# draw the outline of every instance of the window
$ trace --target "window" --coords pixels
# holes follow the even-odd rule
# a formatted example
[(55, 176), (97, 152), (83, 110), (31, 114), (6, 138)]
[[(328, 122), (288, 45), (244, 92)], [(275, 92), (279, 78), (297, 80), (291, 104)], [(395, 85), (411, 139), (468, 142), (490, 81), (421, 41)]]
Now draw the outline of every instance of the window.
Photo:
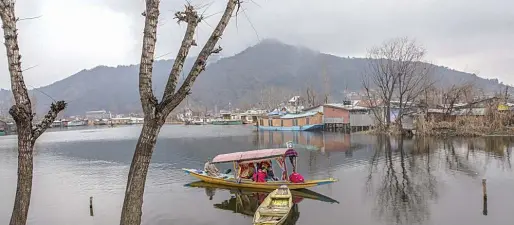
[(309, 125), (310, 123), (310, 118), (307, 117), (306, 120), (306, 125)]
[(272, 119), (268, 119), (268, 126), (273, 126)]
[(293, 126), (298, 126), (298, 120), (297, 119), (293, 119)]
[(260, 119), (259, 124), (260, 125), (262, 126), (263, 124), (264, 126), (263, 119)]
[(280, 119), (282, 128), (284, 125), (283, 121), (284, 122), (285, 121), (281, 120)]

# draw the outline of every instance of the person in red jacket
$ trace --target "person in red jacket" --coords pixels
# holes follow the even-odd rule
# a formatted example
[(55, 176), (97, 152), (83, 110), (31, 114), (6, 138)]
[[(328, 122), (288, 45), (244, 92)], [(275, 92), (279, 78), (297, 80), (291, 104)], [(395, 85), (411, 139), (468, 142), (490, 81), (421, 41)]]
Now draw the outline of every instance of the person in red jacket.
[(257, 173), (254, 174), (253, 179), (256, 182), (266, 182), (266, 175), (267, 177), (265, 170), (259, 169)]
[(294, 172), (290, 175), (289, 180), (293, 183), (304, 183), (304, 179), (302, 175), (298, 173)]

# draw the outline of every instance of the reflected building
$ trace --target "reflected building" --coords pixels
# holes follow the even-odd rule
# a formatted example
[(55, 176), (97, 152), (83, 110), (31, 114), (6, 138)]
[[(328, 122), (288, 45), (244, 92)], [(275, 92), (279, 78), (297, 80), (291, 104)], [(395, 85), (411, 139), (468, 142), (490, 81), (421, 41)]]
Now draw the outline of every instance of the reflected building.
[(351, 146), (351, 135), (343, 133), (321, 132), (306, 132), (284, 131), (258, 131), (255, 137), (258, 143), (258, 145), (264, 148), (275, 148), (284, 147), (287, 142), (292, 141), (295, 147), (303, 148), (311, 150), (318, 150), (322, 152), (342, 152), (350, 150)]

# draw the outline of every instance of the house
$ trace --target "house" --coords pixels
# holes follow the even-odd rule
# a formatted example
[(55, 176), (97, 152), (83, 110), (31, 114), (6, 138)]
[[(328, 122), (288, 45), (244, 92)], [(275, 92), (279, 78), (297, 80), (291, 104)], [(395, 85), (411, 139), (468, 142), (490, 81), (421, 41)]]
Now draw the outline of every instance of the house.
[(306, 112), (315, 112), (322, 113), (323, 115), (323, 123), (326, 124), (346, 124), (350, 123), (350, 115), (349, 110), (344, 107), (343, 105), (339, 104), (325, 104), (323, 105), (317, 106), (305, 109), (303, 110)]
[(329, 103), (322, 105), (309, 108), (303, 110), (310, 112), (318, 112), (323, 114), (323, 122), (326, 129), (331, 130), (343, 130), (347, 131), (354, 130), (366, 130), (375, 125), (375, 121), (374, 116), (369, 108), (356, 105), (356, 104), (349, 101), (346, 101), (342, 103)]

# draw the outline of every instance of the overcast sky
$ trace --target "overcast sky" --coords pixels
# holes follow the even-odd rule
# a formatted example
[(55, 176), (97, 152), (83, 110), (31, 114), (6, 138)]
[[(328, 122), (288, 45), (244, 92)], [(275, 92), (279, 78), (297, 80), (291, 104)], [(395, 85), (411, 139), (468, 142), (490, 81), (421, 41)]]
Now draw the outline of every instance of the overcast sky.
[[(300, 0), (245, 0), (244, 12), (231, 22), (220, 43), (223, 48), (222, 57), (230, 56), (266, 38), (274, 38), (290, 44), (307, 46), (312, 49), (341, 56), (365, 56), (366, 50), (388, 39), (401, 36), (413, 37), (428, 50), (428, 60), (436, 64), (450, 67), (458, 70), (475, 73), (482, 77), (495, 78), (514, 85), (514, 0)], [(18, 26), (23, 68), (35, 67), (24, 72), (25, 80), (29, 88), (47, 85), (80, 71), (100, 65), (116, 66), (138, 63), (141, 49), (144, 4), (144, 0), (17, 0), (17, 17), (24, 18), (42, 16), (37, 19), (19, 21)], [(161, 0), (161, 12), (156, 55), (163, 59), (173, 58), (185, 30), (185, 24), (179, 25), (173, 19), (173, 13), (183, 8), (184, 0)], [(202, 6), (209, 19), (198, 28), (198, 43), (204, 43), (225, 7), (226, 0), (192, 0), (193, 5)], [(0, 88), (11, 88), (4, 51), (2, 50), (0, 66)]]

